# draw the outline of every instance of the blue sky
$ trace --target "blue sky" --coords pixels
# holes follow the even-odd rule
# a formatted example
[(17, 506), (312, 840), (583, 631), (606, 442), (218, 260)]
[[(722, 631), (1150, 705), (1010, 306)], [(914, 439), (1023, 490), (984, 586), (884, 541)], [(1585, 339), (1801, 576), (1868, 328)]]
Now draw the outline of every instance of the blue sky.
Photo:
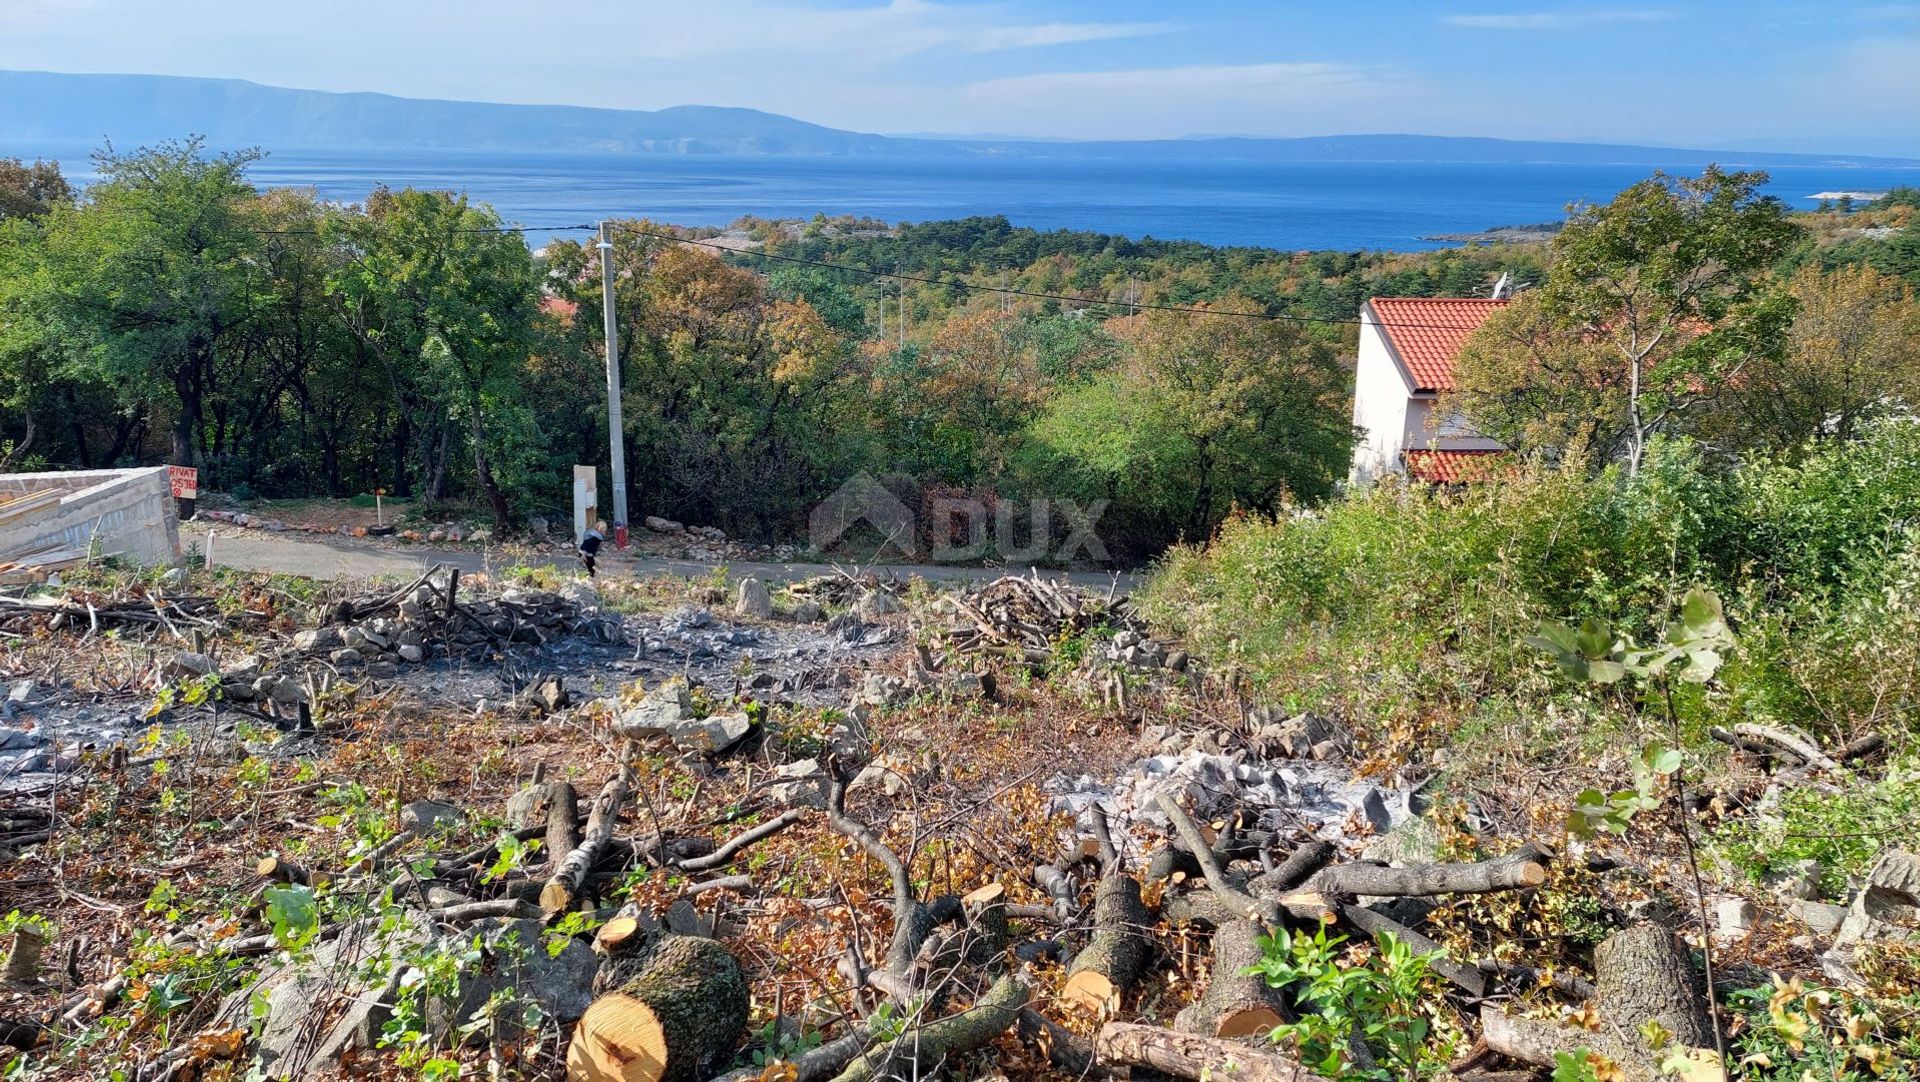
[(1920, 155), (1920, 3), (1702, 2), (1445, 0), (1348, 3), (1094, 0), (676, 0), (672, 2), (473, 0), (0, 0), (0, 68), (239, 77), (281, 86), (483, 100), (652, 108), (683, 103), (757, 107), (835, 126), (882, 132), (996, 133), (1073, 138), (1167, 137), (1199, 133), (1273, 135), (1397, 132)]

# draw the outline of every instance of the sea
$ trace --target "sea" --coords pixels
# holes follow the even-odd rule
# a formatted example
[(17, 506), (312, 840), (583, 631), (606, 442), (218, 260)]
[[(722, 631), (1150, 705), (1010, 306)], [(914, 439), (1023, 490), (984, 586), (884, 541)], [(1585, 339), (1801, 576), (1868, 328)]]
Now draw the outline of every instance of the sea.
[[(313, 187), (322, 199), (357, 202), (378, 184), (462, 191), (527, 229), (530, 244), (577, 232), (554, 229), (609, 218), (643, 217), (684, 226), (724, 226), (746, 215), (785, 219), (852, 214), (898, 223), (982, 215), (1004, 215), (1016, 225), (1295, 250), (1421, 250), (1453, 244), (1443, 236), (1558, 220), (1570, 202), (1600, 202), (1651, 173), (1653, 165), (1206, 161), (1158, 162), (1029, 158), (991, 159), (658, 155), (385, 149), (273, 149), (250, 173), (256, 185)], [(1920, 185), (1920, 169), (1838, 165), (1773, 168), (1767, 191), (1798, 208), (1813, 208), (1823, 192), (1878, 192), (1897, 185)], [(56, 158), (75, 181), (92, 179), (86, 145), (0, 145), (0, 157)]]

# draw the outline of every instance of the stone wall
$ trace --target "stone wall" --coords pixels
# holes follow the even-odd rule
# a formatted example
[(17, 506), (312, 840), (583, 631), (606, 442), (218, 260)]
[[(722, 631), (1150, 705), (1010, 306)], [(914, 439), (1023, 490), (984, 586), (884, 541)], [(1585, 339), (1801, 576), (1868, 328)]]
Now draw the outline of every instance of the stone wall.
[(52, 548), (86, 549), (98, 538), (100, 555), (114, 555), (145, 565), (173, 563), (180, 553), (176, 507), (170, 491), (166, 466), (135, 469), (76, 471), (23, 474), (0, 474), (0, 498), (47, 490), (64, 493), (60, 502), (0, 524), (0, 560)]

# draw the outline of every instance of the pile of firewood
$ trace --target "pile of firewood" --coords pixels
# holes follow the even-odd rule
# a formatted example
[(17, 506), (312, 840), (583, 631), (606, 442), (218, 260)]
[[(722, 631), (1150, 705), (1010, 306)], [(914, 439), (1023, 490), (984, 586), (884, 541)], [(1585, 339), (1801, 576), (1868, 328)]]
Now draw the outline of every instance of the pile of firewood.
[(1096, 630), (1145, 632), (1125, 598), (1102, 597), (1036, 575), (1005, 576), (981, 587), (956, 593), (950, 600), (954, 616), (941, 635), (945, 642), (959, 652), (997, 655), (1030, 662), (1045, 662), (1061, 639)]

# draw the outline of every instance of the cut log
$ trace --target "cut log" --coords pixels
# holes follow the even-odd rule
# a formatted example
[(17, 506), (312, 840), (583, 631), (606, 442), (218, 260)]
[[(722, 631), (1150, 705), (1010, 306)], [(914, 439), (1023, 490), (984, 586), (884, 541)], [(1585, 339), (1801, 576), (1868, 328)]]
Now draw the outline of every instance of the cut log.
[(1539, 887), (1546, 879), (1546, 869), (1538, 863), (1522, 861), (1489, 861), (1481, 863), (1434, 864), (1395, 868), (1373, 864), (1345, 864), (1327, 868), (1316, 875), (1311, 883), (1316, 889), (1332, 894), (1392, 897), (1485, 893)]
[(615, 954), (639, 943), (640, 924), (635, 916), (615, 916), (602, 925), (596, 934), (594, 944), (596, 951), (605, 955)]
[(256, 863), (256, 873), (263, 878), (282, 884), (293, 884), (318, 887), (324, 884), (313, 882), (313, 874), (304, 866), (290, 860), (276, 856), (267, 856)]
[(1113, 876), (1100, 881), (1095, 893), (1095, 930), (1086, 947), (1075, 957), (1060, 998), (1089, 1012), (1116, 1012), (1122, 995), (1138, 977), (1147, 960), (1149, 949), (1146, 931), (1152, 920), (1141, 898), (1140, 882), (1127, 876)]
[(1004, 975), (970, 1007), (947, 1016), (910, 1028), (897, 1039), (871, 1049), (853, 1062), (837, 1077), (836, 1082), (867, 1082), (896, 1075), (909, 1078), (934, 1076), (945, 1062), (986, 1045), (1015, 1024), (1027, 1000), (1026, 986), (1011, 974)]
[(1771, 726), (1748, 722), (1735, 725), (1733, 731), (1736, 736), (1763, 743), (1788, 752), (1806, 764), (1821, 770), (1838, 770), (1838, 764), (1815, 743), (1799, 734)]
[(1287, 1009), (1279, 990), (1269, 986), (1263, 977), (1244, 972), (1261, 961), (1264, 953), (1260, 945), (1261, 929), (1250, 921), (1238, 920), (1222, 925), (1214, 935), (1210, 983), (1200, 999), (1177, 1014), (1173, 1026), (1183, 1032), (1219, 1038), (1262, 1037), (1286, 1020)]
[(1658, 1076), (1642, 1063), (1640, 1055), (1612, 1032), (1589, 1030), (1554, 1021), (1513, 1016), (1490, 1003), (1481, 1007), (1482, 1039), (1488, 1048), (1515, 1061), (1549, 1068), (1557, 1066), (1557, 1058), (1584, 1050), (1599, 1054), (1628, 1073), (1626, 1077), (1633, 1082), (1653, 1082)]
[(1716, 1040), (1704, 1008), (1705, 995), (1684, 945), (1672, 931), (1657, 925), (1644, 924), (1615, 933), (1596, 948), (1596, 1009), (1603, 1024), (1598, 1032), (1558, 1023), (1513, 1017), (1491, 1006), (1482, 1009), (1483, 1036), (1489, 1047), (1516, 1060), (1545, 1067), (1555, 1066), (1555, 1056), (1584, 1048), (1599, 1053), (1626, 1070), (1629, 1078), (1652, 1080), (1659, 1077), (1658, 1060), (1664, 1057), (1648, 1047), (1641, 1034), (1650, 1021), (1669, 1034), (1666, 1053), (1686, 1049), (1714, 1049)]
[(579, 846), (578, 824), (579, 804), (577, 792), (571, 784), (564, 781), (550, 784), (546, 789), (547, 825), (545, 844), (548, 861), (558, 863)]
[(552, 874), (541, 891), (540, 906), (548, 914), (559, 913), (572, 907), (586, 877), (608, 845), (634, 776), (631, 766), (623, 765), (617, 774), (603, 788), (594, 801), (585, 833), (580, 843), (562, 857), (557, 856)]
[(990, 882), (963, 896), (960, 901), (967, 921), (966, 942), (966, 958), (970, 964), (985, 965), (1006, 950), (1012, 938), (1004, 886), (997, 882)]
[(568, 1082), (697, 1082), (729, 1058), (747, 1024), (749, 1005), (746, 983), (736, 958), (715, 940), (669, 935), (654, 948), (641, 971), (616, 993), (594, 1000), (577, 1026), (568, 1053)]
[(1095, 1038), (1095, 1054), (1101, 1063), (1109, 1066), (1146, 1067), (1178, 1078), (1216, 1082), (1328, 1082), (1323, 1077), (1311, 1071), (1294, 1058), (1272, 1047), (1263, 1048), (1232, 1040), (1189, 1034), (1156, 1026), (1111, 1022), (1105, 1024)]
[(1633, 1033), (1649, 1022), (1657, 1022), (1671, 1037), (1672, 1043), (1685, 1048), (1713, 1048), (1717, 1042), (1705, 1009), (1706, 995), (1686, 947), (1671, 930), (1654, 924), (1642, 924), (1610, 935), (1595, 950), (1597, 1005), (1603, 1018)]

